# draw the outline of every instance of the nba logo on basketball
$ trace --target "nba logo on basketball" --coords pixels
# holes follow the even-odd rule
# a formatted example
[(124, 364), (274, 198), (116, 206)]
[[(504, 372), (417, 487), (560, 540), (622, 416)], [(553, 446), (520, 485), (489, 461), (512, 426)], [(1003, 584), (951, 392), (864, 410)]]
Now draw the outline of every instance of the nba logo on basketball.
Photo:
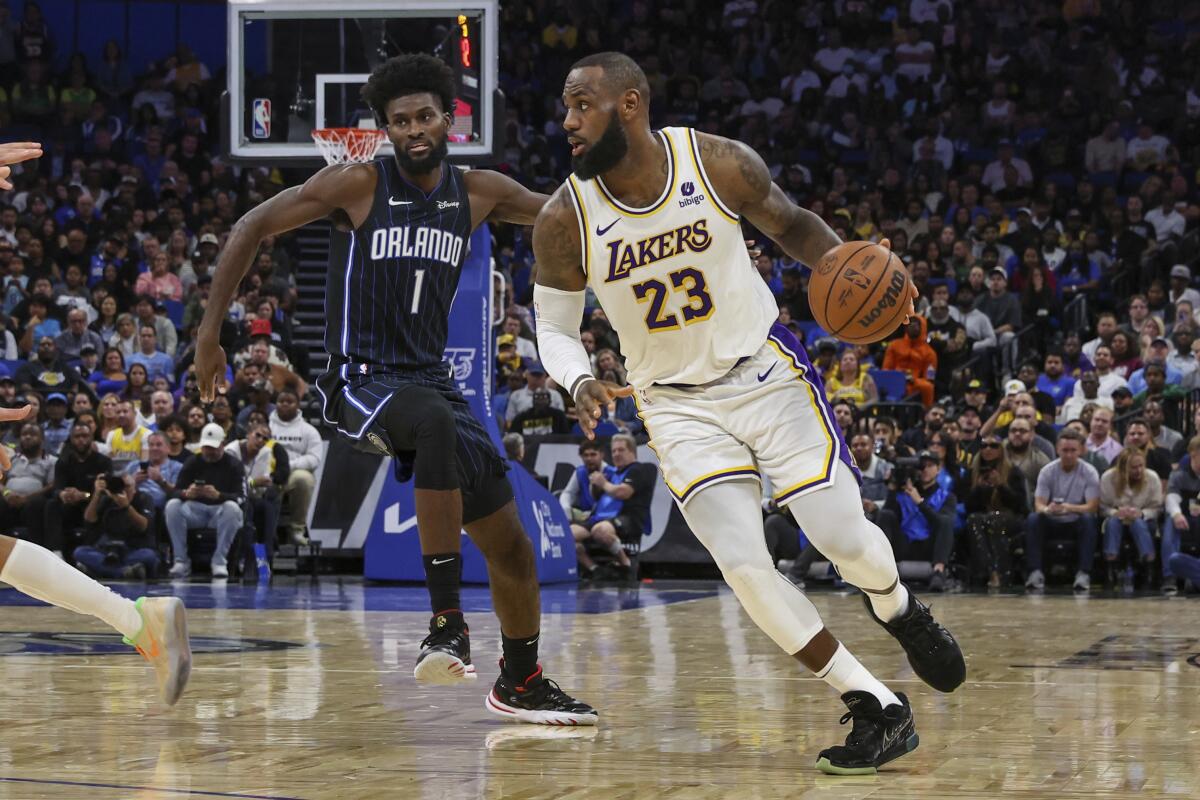
[(262, 139), (269, 138), (271, 134), (271, 100), (267, 98), (257, 98), (253, 100), (252, 117), (252, 137)]

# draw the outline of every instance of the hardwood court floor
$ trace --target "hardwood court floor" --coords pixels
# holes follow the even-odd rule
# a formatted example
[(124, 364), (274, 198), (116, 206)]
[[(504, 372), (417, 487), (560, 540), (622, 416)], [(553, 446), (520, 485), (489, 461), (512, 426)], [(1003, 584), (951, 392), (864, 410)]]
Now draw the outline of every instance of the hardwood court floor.
[[(845, 736), (837, 718), (843, 709), (831, 689), (806, 675), (751, 625), (731, 595), (712, 584), (582, 592), (547, 588), (543, 651), (547, 673), (603, 713), (597, 729), (554, 729), (506, 724), (485, 712), (482, 701), (496, 673), (498, 630), (493, 617), (476, 609), (470, 615), (479, 682), (468, 689), (420, 688), (412, 682), (412, 661), (426, 624), (424, 591), (324, 578), (317, 586), (282, 584), (265, 593), (239, 587), (184, 586), (197, 651), (192, 684), (177, 708), (157, 709), (142, 662), (96, 622), (45, 606), (0, 606), (0, 799), (235, 797), (453, 800), (457, 798), (833, 798), (1197, 798), (1200, 790), (1200, 599), (951, 596), (934, 600), (935, 611), (958, 636), (968, 655), (968, 684), (945, 697), (915, 681), (896, 645), (865, 616), (858, 597), (827, 593), (812, 596), (828, 623), (873, 671), (912, 699), (922, 746), (874, 778), (822, 776), (812, 766), (818, 751)], [(487, 606), (486, 593), (476, 588), (464, 600), (468, 608)], [(13, 590), (2, 590), (0, 603), (22, 602)]]

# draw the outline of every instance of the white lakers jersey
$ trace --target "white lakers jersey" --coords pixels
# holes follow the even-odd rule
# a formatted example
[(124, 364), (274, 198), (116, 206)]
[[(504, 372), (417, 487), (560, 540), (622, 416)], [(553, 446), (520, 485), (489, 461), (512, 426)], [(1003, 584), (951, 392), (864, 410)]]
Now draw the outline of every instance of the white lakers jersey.
[(779, 313), (775, 300), (749, 258), (737, 216), (721, 203), (703, 169), (694, 131), (686, 128), (667, 128), (657, 132), (667, 148), (668, 172), (664, 192), (651, 206), (638, 209), (624, 205), (607, 190), (600, 176), (587, 182), (570, 175), (568, 185), (580, 229), (585, 273), (602, 308), (619, 336), (630, 383), (640, 388), (655, 384), (703, 384), (725, 375), (739, 359), (757, 353)]

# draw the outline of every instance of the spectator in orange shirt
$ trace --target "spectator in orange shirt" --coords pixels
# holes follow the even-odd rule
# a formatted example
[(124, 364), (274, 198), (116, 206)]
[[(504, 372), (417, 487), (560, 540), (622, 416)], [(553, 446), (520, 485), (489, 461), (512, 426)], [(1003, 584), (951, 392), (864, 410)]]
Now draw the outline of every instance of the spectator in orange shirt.
[(906, 328), (906, 335), (889, 343), (884, 357), (883, 370), (903, 370), (908, 376), (909, 390), (919, 392), (924, 407), (929, 408), (933, 404), (934, 390), (933, 379), (937, 366), (937, 354), (926, 340), (926, 319), (921, 316), (913, 316)]

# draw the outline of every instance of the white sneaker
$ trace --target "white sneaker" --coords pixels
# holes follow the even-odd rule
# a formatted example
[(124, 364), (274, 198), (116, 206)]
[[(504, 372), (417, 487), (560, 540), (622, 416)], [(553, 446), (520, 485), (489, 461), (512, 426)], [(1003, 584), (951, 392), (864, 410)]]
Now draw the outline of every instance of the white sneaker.
[(176, 561), (173, 565), (169, 572), (169, 577), (173, 579), (179, 579), (188, 578), (191, 573), (191, 567), (189, 562), (180, 561)]
[(133, 645), (150, 664), (154, 667), (161, 701), (170, 707), (177, 702), (189, 679), (191, 666), (191, 653), (187, 627), (186, 610), (182, 601), (174, 597), (161, 597), (153, 598), (141, 597), (135, 602), (143, 621), (143, 627), (133, 639), (124, 639), (127, 643)]
[(289, 538), (291, 543), (296, 546), (307, 546), (310, 544), (310, 540), (305, 529), (301, 527), (302, 528), (294, 528), (291, 530)]
[(229, 574), (227, 566), (215, 564), (211, 566), (211, 575), (213, 579), (227, 579)]
[(1024, 586), (1028, 589), (1037, 590), (1043, 590), (1045, 586), (1045, 580), (1043, 572), (1040, 570), (1035, 570), (1030, 573)]
[(1077, 571), (1074, 582), (1074, 590), (1080, 592), (1086, 592), (1090, 591), (1090, 575), (1083, 571)]

